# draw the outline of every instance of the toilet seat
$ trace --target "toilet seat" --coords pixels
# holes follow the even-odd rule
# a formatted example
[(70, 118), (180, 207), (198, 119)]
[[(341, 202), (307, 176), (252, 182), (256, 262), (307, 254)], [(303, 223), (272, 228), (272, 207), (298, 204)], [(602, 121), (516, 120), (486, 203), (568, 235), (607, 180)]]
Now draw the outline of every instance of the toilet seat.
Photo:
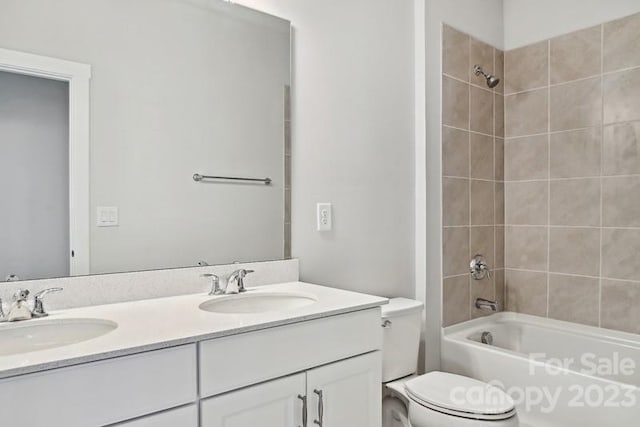
[(516, 414), (515, 403), (505, 392), (494, 386), (468, 377), (442, 372), (432, 372), (405, 382), (406, 394), (412, 401), (426, 408), (445, 414), (468, 419), (490, 421), (497, 421), (509, 419)]

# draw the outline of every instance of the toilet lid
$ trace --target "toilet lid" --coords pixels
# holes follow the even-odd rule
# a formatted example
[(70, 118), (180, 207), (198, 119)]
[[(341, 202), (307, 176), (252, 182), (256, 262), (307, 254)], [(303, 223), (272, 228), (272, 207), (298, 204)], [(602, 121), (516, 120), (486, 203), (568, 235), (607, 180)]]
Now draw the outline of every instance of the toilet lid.
[(407, 395), (415, 402), (434, 410), (461, 417), (482, 420), (498, 420), (510, 418), (515, 414), (515, 406), (513, 400), (504, 391), (487, 383), (463, 376), (441, 372), (432, 372), (410, 380), (405, 384)]

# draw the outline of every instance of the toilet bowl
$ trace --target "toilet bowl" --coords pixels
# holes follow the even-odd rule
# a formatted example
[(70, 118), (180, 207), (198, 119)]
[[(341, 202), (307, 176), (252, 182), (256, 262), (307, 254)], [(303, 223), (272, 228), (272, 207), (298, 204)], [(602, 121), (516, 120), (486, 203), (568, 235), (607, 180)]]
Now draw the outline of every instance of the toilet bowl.
[(431, 372), (420, 376), (416, 376), (422, 306), (420, 302), (402, 298), (395, 298), (382, 308), (383, 344), (383, 412), (382, 427), (518, 427), (519, 423), (513, 400), (504, 392), (496, 387), (468, 377), (442, 372)]

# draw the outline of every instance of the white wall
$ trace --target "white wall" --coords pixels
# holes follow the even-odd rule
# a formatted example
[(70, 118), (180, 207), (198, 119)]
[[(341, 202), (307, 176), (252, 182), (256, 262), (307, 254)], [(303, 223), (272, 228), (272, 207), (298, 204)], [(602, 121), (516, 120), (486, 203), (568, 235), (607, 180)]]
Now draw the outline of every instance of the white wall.
[(416, 72), (425, 76), (426, 104), (426, 142), (418, 141), (417, 144), (425, 144), (426, 167), (425, 176), (426, 181), (425, 196), (426, 204), (422, 212), (418, 209), (418, 216), (423, 216), (426, 227), (426, 235), (420, 235), (416, 237), (424, 240), (424, 254), (418, 254), (416, 260), (425, 260), (424, 269), (425, 284), (416, 284), (426, 288), (424, 298), (426, 303), (425, 366), (427, 370), (439, 369), (440, 359), (440, 342), (442, 311), (442, 237), (441, 150), (441, 115), (442, 71), (441, 31), (443, 22), (497, 47), (502, 47), (503, 39), (503, 19), (502, 0), (415, 0), (425, 2), (424, 16), (425, 28), (424, 36), (425, 40), (424, 70)]
[[(389, 296), (414, 296), (414, 145), (413, 0), (240, 0), (244, 4), (290, 20), (294, 28), (292, 220), (292, 255), (300, 258), (301, 279), (342, 288)], [(334, 207), (334, 231), (326, 233), (316, 232), (316, 202), (332, 202)]]
[(504, 33), (505, 46), (507, 50), (519, 47), (588, 27), (640, 12), (640, 0), (504, 0)]

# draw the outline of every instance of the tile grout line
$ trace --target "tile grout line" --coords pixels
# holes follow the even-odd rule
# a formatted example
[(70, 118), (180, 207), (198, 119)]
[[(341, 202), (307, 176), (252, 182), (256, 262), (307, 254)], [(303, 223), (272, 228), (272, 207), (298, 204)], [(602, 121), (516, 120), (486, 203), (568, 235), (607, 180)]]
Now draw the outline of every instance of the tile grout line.
[(506, 219), (507, 207), (507, 191), (506, 184), (504, 184), (506, 177), (507, 170), (506, 139), (508, 131), (508, 124), (507, 115), (508, 111), (506, 101), (506, 97), (508, 77), (507, 72), (507, 51), (505, 50), (503, 54), (503, 67), (504, 89), (502, 94), (503, 108), (503, 134), (504, 142), (503, 175), (502, 179), (503, 183), (503, 234), (503, 253), (504, 283), (503, 295), (504, 301), (504, 311), (509, 310), (509, 285), (507, 272), (506, 268), (508, 264), (507, 254), (509, 253), (507, 245), (508, 240), (507, 235), (508, 231), (505, 225), (507, 221)]
[[(493, 130), (493, 226), (493, 268), (494, 272), (493, 277), (493, 300), (498, 301), (497, 295), (497, 291), (496, 274), (495, 276), (497, 253), (496, 246), (496, 227), (495, 229), (496, 221), (496, 102), (497, 96), (494, 89), (493, 96), (493, 114), (492, 118)], [(493, 51), (493, 72), (497, 74), (496, 69), (496, 49), (494, 46)], [(490, 265), (488, 269), (492, 269)]]
[[(505, 224), (504, 227), (519, 228), (539, 228), (546, 227), (558, 229), (593, 229), (597, 230), (601, 229), (608, 230), (619, 230), (640, 231), (640, 226), (636, 227), (625, 227), (605, 226), (601, 227), (597, 226), (573, 225), (560, 225), (554, 224), (550, 225), (544, 224)], [(458, 227), (462, 227), (460, 226), (446, 226), (449, 228)], [(471, 226), (474, 227), (479, 227), (477, 226)]]
[[(633, 67), (628, 67), (611, 71), (605, 71), (602, 67), (600, 72), (589, 76), (583, 77), (576, 79), (568, 80), (560, 83), (556, 83), (552, 84), (549, 78), (548, 84), (544, 86), (541, 86), (504, 94), (505, 97), (509, 97), (523, 94), (538, 91), (542, 91), (548, 87), (553, 88), (561, 86), (573, 84), (583, 82), (589, 80), (594, 80), (598, 78), (602, 78), (609, 75), (633, 71), (640, 70), (640, 66), (631, 66)], [(550, 43), (551, 39), (546, 41)], [(461, 81), (463, 80), (457, 79), (455, 79)]]
[[(459, 82), (462, 83), (469, 85), (482, 90), (486, 92), (494, 93), (494, 91), (490, 89), (488, 89), (479, 84), (473, 83), (471, 74), (469, 77), (469, 81), (464, 81), (464, 80), (449, 74), (443, 72), (443, 76)], [(469, 61), (469, 65), (470, 69), (476, 64), (471, 64), (471, 61)], [(468, 51), (471, 51), (471, 47), (470, 50)]]
[[(514, 140), (545, 136), (548, 132), (552, 135), (576, 132), (583, 131), (587, 131), (597, 129), (604, 127), (617, 127), (625, 125), (634, 124), (640, 124), (640, 119), (615, 121), (604, 123), (604, 118), (602, 123), (591, 126), (580, 127), (560, 130), (556, 130), (547, 132), (542, 132), (530, 134), (518, 135), (508, 136), (510, 135), (505, 135), (504, 139), (514, 143)], [(451, 126), (446, 125), (444, 126), (455, 128)], [(465, 129), (458, 129), (461, 130), (467, 130)]]
[(509, 251), (507, 245), (508, 240), (507, 235), (508, 231), (506, 226), (507, 220), (507, 213), (509, 204), (507, 194), (507, 186), (504, 182), (507, 177), (507, 117), (507, 83), (508, 79), (507, 72), (507, 52), (505, 49), (503, 62), (504, 88), (502, 95), (503, 111), (503, 117), (504, 123), (503, 127), (504, 149), (504, 158), (503, 160), (504, 170), (502, 178), (503, 184), (503, 189), (502, 193), (503, 201), (504, 218), (502, 219), (504, 232), (502, 237), (503, 241), (502, 250), (505, 252), (502, 258), (502, 262), (504, 269), (504, 289), (503, 293), (505, 311), (509, 310), (509, 283), (506, 269), (509, 264), (508, 257)]
[[(466, 132), (487, 137), (493, 137), (492, 135), (483, 133), (482, 132), (474, 131), (470, 129), (461, 128), (451, 125), (443, 124), (443, 127), (447, 128)], [(469, 123), (469, 128), (471, 127)]]
[[(547, 178), (523, 179), (515, 179), (505, 180), (505, 182), (512, 183), (521, 183), (542, 182), (546, 182), (547, 180), (554, 181), (586, 180), (591, 179), (597, 179), (601, 178), (612, 179), (635, 178), (640, 178), (640, 173), (636, 174), (607, 175), (578, 176), (574, 177), (556, 177), (545, 179)], [(450, 178), (458, 178), (463, 179), (466, 177), (447, 176)]]
[(547, 222), (546, 226), (547, 236), (547, 264), (546, 268), (547, 272), (546, 276), (547, 284), (547, 297), (546, 316), (549, 317), (550, 311), (550, 277), (549, 273), (550, 267), (550, 249), (551, 229), (549, 226), (551, 223), (551, 133), (550, 135), (551, 129), (551, 40), (549, 39), (547, 43), (547, 59), (548, 63), (547, 78), (547, 151)]
[[(468, 246), (467, 250), (468, 254), (467, 260), (470, 260), (471, 256), (471, 238), (472, 210), (472, 182), (471, 178), (472, 174), (472, 166), (471, 133), (471, 65), (471, 36), (469, 36), (467, 53), (468, 55), (468, 71), (469, 75), (468, 92), (468, 107), (469, 111), (468, 118), (468, 123), (467, 123), (469, 131), (468, 138), (468, 149), (469, 157), (468, 166), (469, 168), (468, 173), (470, 178), (468, 184), (469, 212), (468, 219), (469, 223), (468, 238)], [(472, 284), (470, 275), (468, 278), (468, 294), (467, 315), (467, 319), (471, 319), (471, 303), (472, 293), (471, 288)]]
[(599, 242), (599, 269), (598, 292), (598, 326), (602, 327), (602, 281), (603, 269), (603, 240), (604, 234), (603, 223), (603, 216), (604, 208), (603, 204), (604, 162), (604, 93), (605, 89), (604, 82), (605, 78), (604, 71), (604, 24), (600, 24), (601, 47), (601, 54), (600, 56), (601, 64), (601, 120), (602, 126), (600, 134), (600, 181), (600, 219)]
[[(589, 275), (574, 273), (570, 273), (555, 271), (548, 271), (515, 267), (506, 267), (499, 270), (509, 270), (521, 272), (543, 274), (557, 275), (558, 276), (575, 277), (596, 280), (602, 279), (601, 278), (600, 276)], [(634, 284), (632, 285), (640, 287), (640, 280), (623, 279), (611, 277), (601, 277), (603, 279), (613, 281)]]
[(489, 224), (488, 224), (468, 225), (464, 224), (465, 225), (447, 225), (442, 227), (446, 229), (463, 228), (468, 228), (466, 227), (473, 228), (482, 228), (491, 227), (495, 225)]
[(468, 180), (486, 182), (491, 182), (494, 180), (483, 178), (472, 178), (459, 176), (447, 175), (443, 175), (442, 178), (454, 179), (461, 180)]
[[(517, 267), (510, 267), (505, 269), (522, 272), (545, 274), (557, 275), (561, 276), (576, 277), (594, 279), (596, 280), (600, 277), (596, 276), (583, 274), (562, 272), (558, 271), (539, 270)], [(616, 280), (625, 281), (624, 279), (611, 279)]]

